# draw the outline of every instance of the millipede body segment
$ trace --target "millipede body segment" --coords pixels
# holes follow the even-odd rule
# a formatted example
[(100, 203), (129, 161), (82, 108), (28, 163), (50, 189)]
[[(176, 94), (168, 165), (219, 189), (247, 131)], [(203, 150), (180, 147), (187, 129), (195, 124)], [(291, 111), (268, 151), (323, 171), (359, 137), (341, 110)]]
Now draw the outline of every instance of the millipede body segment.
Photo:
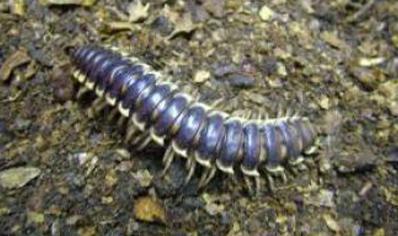
[(198, 102), (191, 96), (179, 90), (177, 86), (145, 64), (116, 48), (110, 47), (104, 48), (90, 45), (77, 48), (72, 53), (72, 59), (74, 67), (74, 77), (89, 90), (93, 90), (104, 102), (118, 109), (121, 115), (129, 119), (129, 124), (127, 134), (129, 138), (135, 136), (137, 130), (142, 132), (138, 139), (142, 148), (151, 141), (167, 147), (164, 158), (166, 171), (175, 155), (184, 157), (188, 159), (188, 173), (187, 182), (191, 177), (197, 164), (204, 167), (204, 173), (200, 181), (202, 186), (208, 183), (217, 169), (233, 175), (239, 168), (246, 177), (254, 177), (257, 181), (261, 172), (273, 175), (283, 172), (285, 165), (296, 166), (303, 162), (302, 154), (313, 146), (317, 131), (307, 118), (294, 115), (271, 119), (251, 118), (236, 117), (224, 112), (215, 109), (208, 105)]

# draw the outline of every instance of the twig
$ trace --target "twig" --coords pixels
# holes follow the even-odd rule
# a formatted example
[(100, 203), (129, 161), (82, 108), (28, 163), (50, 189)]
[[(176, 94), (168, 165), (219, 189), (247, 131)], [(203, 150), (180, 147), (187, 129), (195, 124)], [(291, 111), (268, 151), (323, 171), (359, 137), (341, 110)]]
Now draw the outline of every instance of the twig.
[(349, 23), (357, 21), (359, 18), (363, 16), (366, 12), (370, 10), (377, 1), (378, 0), (369, 0), (362, 8), (353, 15), (347, 18), (346, 21), (347, 22)]

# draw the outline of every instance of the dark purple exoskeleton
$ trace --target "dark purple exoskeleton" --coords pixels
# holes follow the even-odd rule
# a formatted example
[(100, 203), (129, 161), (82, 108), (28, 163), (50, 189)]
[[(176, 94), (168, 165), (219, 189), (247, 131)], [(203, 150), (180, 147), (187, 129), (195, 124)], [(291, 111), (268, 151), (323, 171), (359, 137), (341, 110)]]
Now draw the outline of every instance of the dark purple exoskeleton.
[(142, 141), (140, 148), (145, 147), (150, 141), (154, 141), (160, 145), (164, 146), (168, 145), (164, 158), (166, 171), (176, 154), (188, 159), (189, 172), (187, 181), (191, 178), (197, 163), (205, 169), (204, 173), (200, 181), (202, 186), (207, 184), (214, 175), (216, 169), (229, 174), (234, 174), (238, 166), (245, 176), (257, 179), (262, 171), (273, 174), (283, 173), (284, 165), (299, 165), (303, 160), (301, 154), (313, 147), (317, 134), (316, 129), (306, 118), (295, 116), (270, 119), (252, 119), (235, 117), (223, 112), (216, 110), (205, 104), (197, 102), (189, 95), (179, 90), (176, 85), (166, 80), (163, 76), (135, 58), (114, 48), (105, 48), (94, 46), (83, 46), (73, 51), (71, 58), (75, 68), (74, 77), (88, 89), (96, 92), (98, 99), (118, 109), (123, 116), (129, 118), (128, 137), (138, 130), (144, 134), (138, 140)]

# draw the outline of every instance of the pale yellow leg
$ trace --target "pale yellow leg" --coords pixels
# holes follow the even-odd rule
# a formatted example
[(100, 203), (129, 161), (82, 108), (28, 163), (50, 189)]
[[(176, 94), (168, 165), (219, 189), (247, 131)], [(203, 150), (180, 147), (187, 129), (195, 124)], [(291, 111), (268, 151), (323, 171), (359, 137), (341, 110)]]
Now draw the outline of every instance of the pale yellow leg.
[(188, 174), (186, 178), (185, 183), (186, 185), (189, 182), (193, 175), (195, 170), (196, 165), (196, 161), (193, 160), (193, 158), (189, 157), (188, 156), (188, 160), (192, 160), (190, 161), (189, 162), (190, 164), (188, 168)]
[(174, 158), (175, 153), (174, 153), (172, 145), (170, 144), (165, 153), (163, 158), (164, 168), (162, 172), (162, 176), (164, 176), (167, 172), (170, 167), (172, 162)]

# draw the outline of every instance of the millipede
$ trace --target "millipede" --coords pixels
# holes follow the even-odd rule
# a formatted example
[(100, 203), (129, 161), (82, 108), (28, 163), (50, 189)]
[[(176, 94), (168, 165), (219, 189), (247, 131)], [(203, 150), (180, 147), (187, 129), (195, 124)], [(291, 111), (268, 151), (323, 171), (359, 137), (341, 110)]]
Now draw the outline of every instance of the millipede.
[(280, 176), (286, 180), (285, 167), (297, 167), (303, 165), (304, 155), (310, 154), (314, 148), (318, 134), (316, 126), (310, 123), (308, 118), (293, 114), (271, 119), (260, 115), (253, 117), (238, 117), (196, 100), (190, 95), (181, 91), (175, 83), (135, 57), (117, 47), (109, 46), (86, 45), (74, 48), (71, 52), (73, 68), (73, 76), (82, 86), (86, 90), (94, 91), (97, 96), (97, 100), (93, 102), (93, 107), (111, 106), (129, 121), (125, 138), (140, 150), (146, 147), (150, 142), (154, 142), (166, 148), (163, 160), (165, 174), (168, 170), (175, 156), (187, 158), (187, 173), (186, 182), (190, 181), (198, 165), (203, 168), (202, 175), (199, 181), (200, 188), (207, 185), (214, 176), (217, 170), (232, 175), (240, 170), (246, 182), (250, 187), (253, 179), (259, 189), (259, 178), (263, 173), (267, 176), (269, 184), (273, 185), (273, 176)]

